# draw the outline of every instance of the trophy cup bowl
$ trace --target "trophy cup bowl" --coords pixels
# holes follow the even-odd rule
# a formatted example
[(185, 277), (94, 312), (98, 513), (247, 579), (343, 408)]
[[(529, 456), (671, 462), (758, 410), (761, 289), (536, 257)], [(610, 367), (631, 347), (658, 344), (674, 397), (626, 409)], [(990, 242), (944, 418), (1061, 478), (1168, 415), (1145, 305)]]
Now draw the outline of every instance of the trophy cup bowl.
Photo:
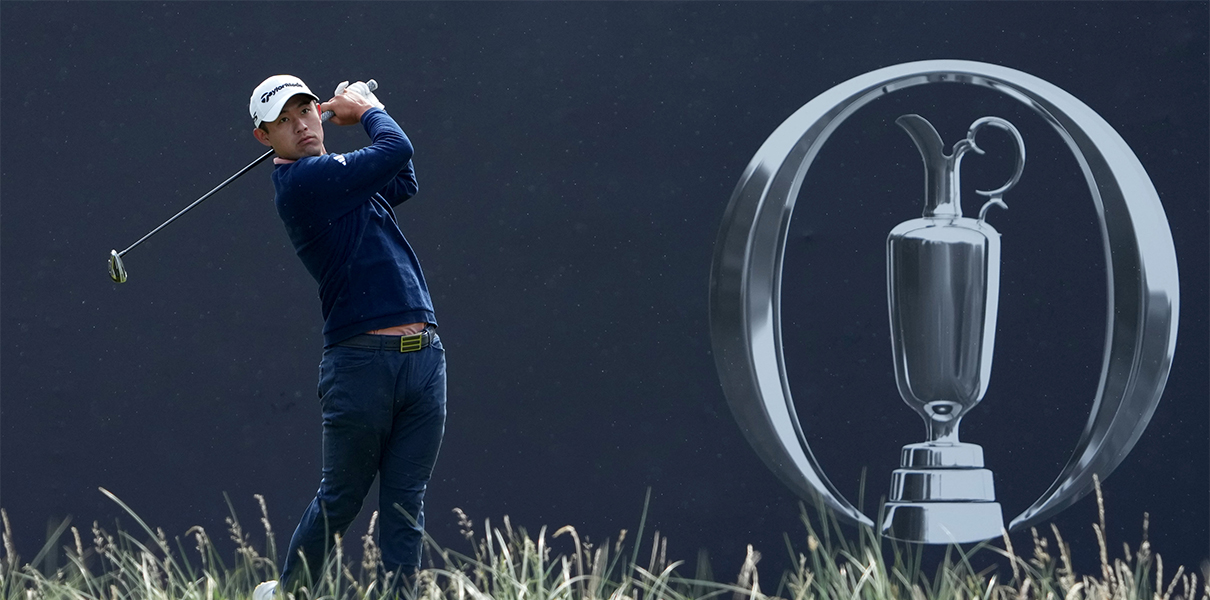
[(930, 441), (940, 442), (956, 436), (958, 421), (982, 399), (986, 391), (994, 343), (997, 295), (988, 287), (998, 283), (998, 272), (989, 274), (989, 263), (999, 267), (999, 236), (990, 225), (965, 218), (946, 220), (945, 226), (919, 222), (933, 219), (918, 219), (893, 230), (888, 242), (889, 277), (888, 282), (891, 324), (897, 386), (902, 398), (928, 422)]

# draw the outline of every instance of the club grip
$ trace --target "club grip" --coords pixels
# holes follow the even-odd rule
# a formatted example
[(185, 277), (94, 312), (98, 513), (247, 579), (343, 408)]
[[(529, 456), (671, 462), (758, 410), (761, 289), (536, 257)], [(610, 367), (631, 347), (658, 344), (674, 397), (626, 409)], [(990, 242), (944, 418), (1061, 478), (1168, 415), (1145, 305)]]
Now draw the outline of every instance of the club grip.
[[(370, 92), (376, 91), (378, 87), (376, 80), (371, 79), (366, 82), (368, 88)], [(334, 114), (334, 112), (329, 110), (321, 113), (321, 121), (325, 122), (329, 120)]]

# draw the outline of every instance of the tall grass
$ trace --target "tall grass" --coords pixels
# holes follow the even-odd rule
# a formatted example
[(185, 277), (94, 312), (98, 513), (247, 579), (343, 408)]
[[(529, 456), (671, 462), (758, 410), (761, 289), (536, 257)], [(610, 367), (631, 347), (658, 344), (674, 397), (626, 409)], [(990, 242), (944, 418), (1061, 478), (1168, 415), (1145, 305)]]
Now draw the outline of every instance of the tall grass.
[[(646, 504), (635, 535), (623, 529), (615, 539), (592, 544), (571, 525), (550, 532), (544, 526), (534, 536), (504, 517), (500, 526), (485, 520), (480, 528), (460, 510), (454, 510), (469, 548), (464, 554), (426, 539), (426, 564), (411, 588), (400, 590), (379, 579), (380, 554), (373, 535), (378, 514), (361, 540), (362, 556), (355, 564), (338, 544), (319, 570), (316, 586), (299, 590), (296, 599), (373, 600), (399, 596), (415, 600), (963, 600), (1210, 600), (1206, 574), (1199, 576), (1180, 567), (1166, 577), (1163, 562), (1146, 537), (1147, 520), (1144, 516), (1143, 540), (1134, 552), (1124, 543), (1122, 557), (1110, 559), (1103, 500), (1097, 486), (1098, 518), (1092, 527), (1099, 544), (1100, 573), (1081, 575), (1073, 572), (1070, 548), (1052, 525), (1049, 538), (1032, 529), (1033, 547), (1029, 557), (1017, 554), (1006, 534), (999, 545), (985, 542), (969, 550), (951, 546), (930, 576), (922, 562), (920, 548), (891, 542), (869, 528), (860, 529), (856, 539), (846, 539), (837, 521), (825, 511), (802, 513), (806, 547), (796, 549), (787, 535), (786, 544), (795, 566), (768, 585), (762, 581), (757, 566), (761, 556), (750, 545), (735, 581), (716, 581), (703, 552), (693, 567), (667, 558), (667, 540), (657, 531), (645, 538)], [(111, 534), (94, 522), (88, 544), (78, 529), (65, 522), (32, 560), (22, 563), (15, 550), (7, 514), (2, 509), (4, 554), (0, 559), (0, 593), (5, 600), (63, 599), (82, 600), (208, 600), (248, 598), (257, 582), (277, 578), (276, 547), (264, 499), (257, 495), (266, 542), (263, 552), (253, 547), (233, 508), (224, 532), (235, 545), (234, 553), (223, 557), (204, 528), (197, 526), (170, 540), (162, 529), (153, 529), (116, 497), (102, 490), (132, 516), (139, 529)], [(1002, 567), (976, 571), (970, 558), (978, 553), (992, 553)], [(51, 556), (66, 558), (65, 566), (55, 568)], [(551, 551), (554, 539), (568, 552)], [(69, 530), (68, 544), (57, 547)]]

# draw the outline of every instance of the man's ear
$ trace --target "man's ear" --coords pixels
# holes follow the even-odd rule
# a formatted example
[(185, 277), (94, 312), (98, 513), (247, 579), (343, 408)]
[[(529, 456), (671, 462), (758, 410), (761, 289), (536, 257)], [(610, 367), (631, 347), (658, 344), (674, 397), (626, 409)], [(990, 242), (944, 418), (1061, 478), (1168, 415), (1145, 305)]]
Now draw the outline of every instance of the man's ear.
[(261, 143), (266, 146), (272, 147), (272, 143), (269, 141), (267, 132), (259, 127), (253, 129), (253, 134), (256, 139)]

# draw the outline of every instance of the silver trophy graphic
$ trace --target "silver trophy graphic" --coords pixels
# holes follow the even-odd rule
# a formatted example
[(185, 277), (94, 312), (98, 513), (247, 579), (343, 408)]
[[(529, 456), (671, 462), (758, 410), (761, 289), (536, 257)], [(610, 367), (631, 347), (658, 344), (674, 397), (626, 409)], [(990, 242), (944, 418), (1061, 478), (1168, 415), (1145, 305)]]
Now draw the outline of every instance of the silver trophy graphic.
[[(927, 441), (903, 447), (900, 468), (893, 472), (891, 490), (882, 527), (885, 534), (900, 540), (928, 543), (972, 542), (998, 536), (1004, 524), (1000, 506), (995, 500), (992, 472), (984, 468), (982, 447), (958, 441), (960, 419), (985, 396), (991, 371), (999, 294), (1000, 234), (984, 220), (990, 206), (1007, 207), (1001, 197), (1018, 182), (1026, 159), (1021, 135), (1011, 123), (993, 116), (976, 120), (947, 156), (941, 138), (928, 120), (910, 113), (895, 121), (911, 135), (922, 155), (926, 174), (926, 196), (922, 217), (901, 223), (890, 232), (887, 242), (887, 281), (890, 324), (897, 385), (903, 400), (926, 420)], [(1018, 158), (1012, 178), (998, 189), (976, 192), (987, 198), (976, 219), (962, 217), (959, 170), (966, 152), (984, 153), (975, 142), (976, 133), (987, 125), (1003, 129), (1015, 137)]]
[[(822, 148), (844, 122), (881, 97), (912, 88), (969, 86), (1005, 95), (1041, 119), (1071, 150), (1087, 185), (1105, 251), (1105, 344), (1099, 384), (1086, 392), (1093, 401), (1089, 416), (1066, 464), (1038, 499), (1008, 523), (1012, 532), (1040, 525), (1092, 492), (1095, 478), (1106, 479), (1124, 460), (1144, 432), (1161, 399), (1172, 363), (1179, 320), (1180, 293), (1174, 243), (1160, 198), (1141, 161), (1117, 131), (1091, 107), (1058, 86), (1027, 73), (989, 63), (947, 59), (902, 63), (863, 73), (827, 89), (798, 109), (771, 133), (750, 160), (731, 195), (716, 242), (710, 282), (710, 321), (712, 348), (723, 391), (739, 427), (761, 460), (800, 498), (817, 504), (843, 522), (870, 527), (879, 525), (840, 493), (822, 469), (811, 447), (812, 432), (835, 424), (800, 419), (786, 368), (781, 292), (784, 260), (796, 205), (818, 206), (829, 200), (803, 184)], [(983, 218), (966, 220), (960, 214), (957, 157), (977, 148), (972, 131), (952, 156), (943, 156), (940, 138), (922, 119), (905, 121), (926, 158), (929, 216), (910, 222), (892, 232), (891, 303), (900, 391), (929, 424), (928, 441), (907, 446), (884, 525), (897, 537), (940, 543), (998, 538), (1003, 523), (988, 471), (983, 470), (980, 448), (957, 441), (958, 420), (983, 397), (988, 381), (999, 292), (999, 237)], [(974, 126), (1008, 128), (997, 118)], [(995, 202), (1009, 186), (983, 193)], [(1017, 135), (1019, 153), (1017, 175), (1025, 158)], [(804, 402), (819, 401), (807, 393)]]

